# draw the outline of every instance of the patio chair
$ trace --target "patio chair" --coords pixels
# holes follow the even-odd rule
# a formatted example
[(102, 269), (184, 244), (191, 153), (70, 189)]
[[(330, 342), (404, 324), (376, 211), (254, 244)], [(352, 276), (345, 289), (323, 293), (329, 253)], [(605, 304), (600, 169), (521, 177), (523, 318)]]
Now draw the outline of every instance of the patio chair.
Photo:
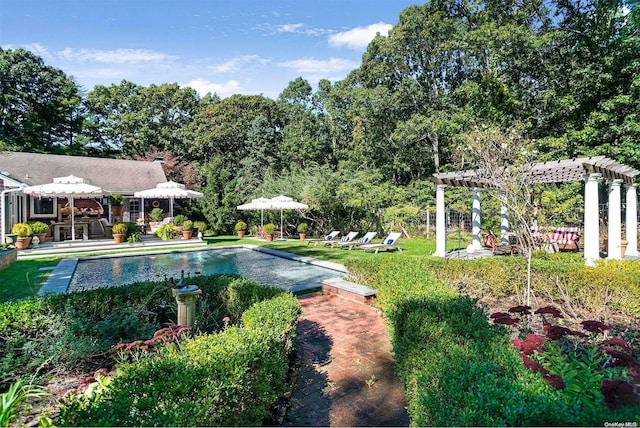
[(358, 234), (358, 232), (351, 231), (346, 235), (342, 237), (339, 241), (332, 240), (328, 242), (325, 242), (324, 246), (329, 246), (333, 247), (340, 244), (344, 244), (352, 242)]
[(106, 218), (100, 218), (98, 222), (102, 230), (102, 234), (103, 234), (105, 238), (112, 238), (113, 236), (112, 229), (113, 225), (109, 224)]
[(327, 241), (331, 241), (335, 239), (340, 233), (340, 231), (332, 231), (331, 233), (323, 238), (316, 238), (308, 239), (307, 241), (307, 245), (309, 245), (312, 241), (316, 246), (319, 242), (323, 242), (326, 243)]
[(376, 244), (367, 244), (356, 247), (365, 251), (375, 251), (376, 255), (381, 249), (387, 250), (385, 251), (397, 250), (401, 252), (403, 250), (397, 245), (397, 241), (401, 236), (401, 232), (391, 232), (387, 237), (383, 239), (382, 243)]
[(365, 235), (356, 241), (344, 242), (337, 242), (333, 245), (336, 247), (347, 248), (350, 250), (358, 247), (363, 245), (370, 244), (372, 239), (377, 235), (377, 232), (367, 232)]

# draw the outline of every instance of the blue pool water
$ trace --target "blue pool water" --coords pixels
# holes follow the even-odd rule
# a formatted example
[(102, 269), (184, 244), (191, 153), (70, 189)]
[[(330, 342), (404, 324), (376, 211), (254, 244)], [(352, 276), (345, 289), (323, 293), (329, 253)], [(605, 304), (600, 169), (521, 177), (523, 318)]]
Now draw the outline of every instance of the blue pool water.
[(245, 248), (225, 248), (204, 250), (147, 255), (113, 257), (79, 260), (68, 291), (77, 291), (98, 288), (121, 286), (135, 282), (161, 280), (165, 277), (179, 279), (183, 270), (185, 276), (220, 274), (238, 274), (264, 285), (272, 285), (291, 291), (297, 291), (319, 287), (323, 279), (343, 276), (343, 272), (271, 255)]

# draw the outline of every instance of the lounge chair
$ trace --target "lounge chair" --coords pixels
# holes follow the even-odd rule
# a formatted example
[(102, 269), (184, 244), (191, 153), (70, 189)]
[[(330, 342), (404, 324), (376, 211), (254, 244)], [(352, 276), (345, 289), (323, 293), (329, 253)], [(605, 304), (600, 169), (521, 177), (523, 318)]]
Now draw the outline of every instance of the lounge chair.
[(363, 245), (370, 244), (372, 239), (377, 235), (377, 232), (367, 232), (365, 235), (356, 241), (345, 242), (345, 243), (340, 242), (336, 242), (334, 246), (343, 248), (348, 247), (349, 250), (356, 248)]
[(362, 245), (356, 248), (362, 249), (366, 251), (375, 251), (376, 255), (381, 249), (385, 249), (386, 251), (397, 250), (401, 252), (403, 250), (396, 244), (397, 240), (401, 237), (401, 233), (397, 232), (391, 232), (387, 237), (383, 239), (382, 243), (376, 244), (370, 244)]
[(329, 246), (333, 247), (337, 245), (344, 244), (346, 244), (352, 242), (358, 234), (358, 232), (351, 231), (353, 232), (350, 232), (346, 235), (342, 237), (339, 241), (334, 240), (328, 241), (330, 242), (325, 242), (324, 246)]
[(340, 231), (332, 231), (331, 233), (323, 238), (316, 238), (308, 239), (307, 241), (307, 245), (309, 245), (313, 241), (316, 246), (318, 242), (322, 242), (326, 243), (327, 241), (331, 241), (335, 239), (340, 233)]

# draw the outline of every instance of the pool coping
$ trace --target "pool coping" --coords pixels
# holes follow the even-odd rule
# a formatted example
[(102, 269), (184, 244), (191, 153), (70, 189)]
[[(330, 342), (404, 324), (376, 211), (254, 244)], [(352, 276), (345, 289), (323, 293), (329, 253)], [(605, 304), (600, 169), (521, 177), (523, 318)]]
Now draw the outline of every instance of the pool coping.
[(61, 294), (67, 291), (76, 269), (77, 265), (80, 260), (86, 260), (106, 258), (125, 257), (145, 255), (179, 253), (197, 251), (205, 251), (217, 249), (244, 248), (291, 260), (300, 262), (337, 271), (343, 273), (347, 273), (346, 267), (337, 263), (324, 261), (305, 256), (301, 256), (283, 251), (249, 244), (218, 246), (207, 248), (200, 247), (183, 249), (168, 249), (153, 251), (129, 252), (125, 254), (105, 254), (101, 255), (66, 258), (62, 259), (53, 269), (51, 273), (37, 293), (40, 297), (49, 294)]

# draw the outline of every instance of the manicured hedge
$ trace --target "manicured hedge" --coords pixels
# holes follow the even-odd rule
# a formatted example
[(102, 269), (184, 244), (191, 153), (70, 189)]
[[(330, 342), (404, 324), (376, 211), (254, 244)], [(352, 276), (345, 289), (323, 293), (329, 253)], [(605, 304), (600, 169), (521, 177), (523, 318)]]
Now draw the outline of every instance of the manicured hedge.
[[(594, 313), (603, 313), (603, 306), (607, 303), (609, 312), (614, 312), (633, 317), (640, 317), (640, 262), (627, 260), (617, 261), (600, 260), (595, 267), (585, 266), (584, 260), (580, 255), (567, 253), (549, 254), (538, 252), (532, 258), (531, 284), (533, 292), (539, 296), (565, 302), (567, 298), (574, 304), (582, 307)], [(518, 294), (523, 295), (527, 285), (527, 272), (526, 259), (522, 257), (495, 257), (475, 260), (451, 259), (423, 257), (411, 263), (419, 264), (418, 272), (431, 272), (436, 278), (456, 291), (480, 298), (492, 297), (496, 298)], [(367, 278), (379, 274), (377, 269), (368, 269), (369, 264), (376, 264), (379, 260), (359, 261), (349, 267), (355, 277)]]
[(295, 336), (295, 328), (300, 311), (298, 300), (290, 294), (281, 294), (271, 299), (254, 304), (242, 316), (242, 326), (229, 327), (217, 334), (204, 335), (184, 341), (179, 348), (168, 348), (160, 358), (146, 358), (135, 364), (124, 364), (104, 395), (84, 409), (74, 406), (63, 408), (58, 422), (62, 425), (99, 426), (259, 426), (269, 414), (269, 407), (284, 391), (288, 365), (288, 356), (292, 349)]
[[(399, 255), (398, 257), (354, 262), (349, 267), (352, 277), (378, 290), (377, 302), (384, 311), (391, 332), (398, 373), (404, 383), (412, 424), (418, 426), (494, 426), (601, 425), (608, 421), (636, 421), (638, 416), (637, 408), (609, 409), (603, 404), (590, 408), (546, 384), (540, 376), (526, 369), (515, 348), (509, 344), (509, 333), (504, 327), (491, 324), (475, 299), (458, 292), (472, 289), (477, 295), (491, 290), (496, 277), (488, 272), (498, 270), (498, 283), (494, 285), (503, 294), (520, 288), (511, 282), (523, 280), (520, 271), (523, 267), (516, 258), (502, 258), (494, 265), (486, 261), (445, 261)], [(437, 277), (450, 279), (449, 284)]]
[[(24, 379), (28, 382), (38, 382), (47, 372), (84, 369), (93, 365), (103, 357), (108, 356), (109, 350), (116, 344), (150, 337), (159, 328), (175, 323), (177, 319), (177, 307), (170, 288), (161, 281), (133, 284), (129, 286), (25, 299), (0, 305), (0, 390), (4, 390), (15, 380)], [(223, 318), (229, 316), (231, 323), (239, 322), (242, 314), (252, 304), (281, 294), (283, 290), (261, 286), (251, 281), (232, 275), (192, 277), (188, 283), (197, 285), (204, 291), (197, 307), (195, 331), (205, 333), (217, 331), (223, 324)]]

